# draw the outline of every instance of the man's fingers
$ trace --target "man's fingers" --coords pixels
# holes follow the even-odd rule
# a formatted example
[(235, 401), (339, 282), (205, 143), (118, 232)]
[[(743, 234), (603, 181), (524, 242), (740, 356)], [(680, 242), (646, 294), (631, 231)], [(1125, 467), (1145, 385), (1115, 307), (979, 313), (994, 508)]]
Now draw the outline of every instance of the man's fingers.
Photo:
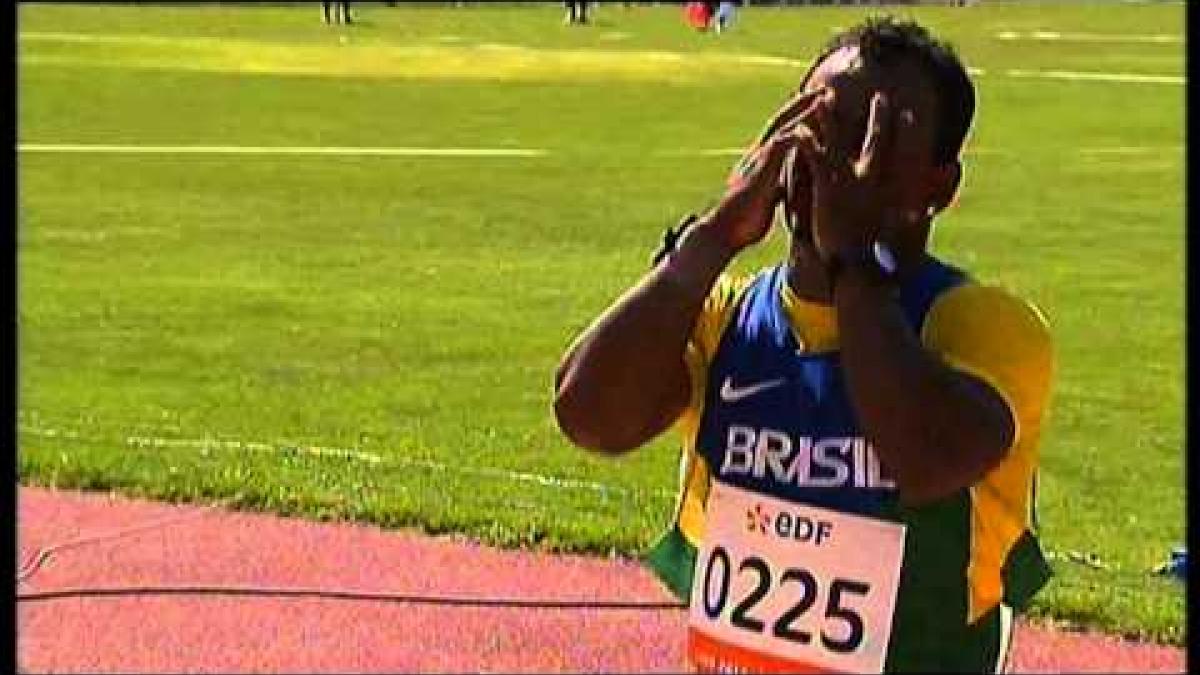
[(804, 117), (823, 94), (824, 88), (810, 92), (801, 93), (789, 100), (772, 118), (757, 140), (760, 145), (766, 142), (783, 128), (798, 119)]
[(814, 191), (823, 190), (830, 182), (833, 167), (828, 152), (827, 146), (823, 144), (811, 128), (806, 125), (800, 125), (789, 134), (789, 147), (795, 149), (795, 157), (793, 161), (804, 162), (812, 179)]
[(836, 105), (836, 91), (828, 87), (825, 93), (814, 110), (815, 124), (813, 128), (819, 138), (826, 139), (826, 153), (832, 161), (842, 161), (842, 153), (836, 142), (837, 126), (833, 112)]
[(817, 103), (812, 118), (798, 118), (786, 125), (777, 132), (776, 137), (782, 142), (788, 144), (789, 149), (797, 143), (804, 143), (818, 153), (825, 165), (831, 166), (832, 154), (832, 146), (827, 141), (825, 136), (820, 129), (815, 111), (823, 104)]
[(871, 100), (866, 133), (853, 167), (854, 174), (859, 178), (878, 180), (884, 172), (886, 156), (889, 152), (894, 131), (890, 102), (884, 92), (876, 92)]
[(850, 172), (849, 162), (845, 157), (845, 152), (837, 141), (837, 126), (834, 110), (836, 103), (836, 93), (834, 89), (827, 87), (821, 91), (821, 95), (814, 101), (807, 114), (790, 126), (789, 131), (798, 130), (801, 124), (805, 127), (804, 133), (809, 134), (815, 144), (814, 148), (819, 154), (824, 173), (831, 178), (836, 178)]
[(819, 103), (815, 102), (811, 108), (808, 115), (797, 116), (779, 128), (773, 136), (780, 137), (786, 136), (796, 132), (803, 127), (810, 132), (815, 133), (814, 126), (816, 119), (816, 111)]
[(727, 187), (733, 187), (745, 183), (759, 164), (765, 151), (765, 146), (777, 135), (788, 130), (811, 116), (825, 89), (795, 95), (771, 120), (755, 142), (737, 162), (726, 181)]
[[(770, 182), (778, 184), (785, 159), (796, 141), (794, 132), (782, 130), (772, 136), (761, 148), (755, 160), (756, 164), (748, 175), (748, 180), (755, 185)], [(785, 129), (791, 129), (791, 124)]]

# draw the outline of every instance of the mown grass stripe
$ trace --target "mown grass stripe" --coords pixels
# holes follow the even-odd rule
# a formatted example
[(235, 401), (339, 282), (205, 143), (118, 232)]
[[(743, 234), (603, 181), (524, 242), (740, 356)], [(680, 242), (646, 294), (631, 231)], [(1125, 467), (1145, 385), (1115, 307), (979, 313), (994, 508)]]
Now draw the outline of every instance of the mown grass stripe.
[[(118, 154), (226, 154), (249, 155), (306, 155), (411, 156), (446, 157), (485, 157), (489, 156), (540, 157), (551, 155), (551, 151), (543, 149), (445, 148), (372, 148), (316, 147), (240, 146), (193, 146), (85, 144), (30, 144), (18, 144), (18, 152)], [(1174, 153), (1182, 150), (1182, 146), (1114, 146), (1110, 147), (1082, 147), (1075, 150), (1080, 154), (1089, 155)], [(663, 152), (658, 154), (670, 156), (740, 156), (748, 150), (744, 146)], [(1006, 150), (990, 148), (967, 148), (964, 154), (1016, 154)]]
[(1075, 71), (1010, 69), (1005, 71), (1005, 76), (1020, 78), (1034, 78), (1076, 81), (1089, 81), (1123, 83), (1170, 84), (1182, 85), (1186, 84), (1186, 76), (1127, 73), (1081, 72)]
[(77, 153), (153, 154), (222, 154), (245, 155), (314, 155), (361, 156), (448, 157), (536, 157), (545, 156), (547, 152), (541, 149), (507, 148), (360, 147), (264, 146), (204, 145), (143, 145), (121, 144), (52, 144), (24, 143), (17, 146), (18, 152)]

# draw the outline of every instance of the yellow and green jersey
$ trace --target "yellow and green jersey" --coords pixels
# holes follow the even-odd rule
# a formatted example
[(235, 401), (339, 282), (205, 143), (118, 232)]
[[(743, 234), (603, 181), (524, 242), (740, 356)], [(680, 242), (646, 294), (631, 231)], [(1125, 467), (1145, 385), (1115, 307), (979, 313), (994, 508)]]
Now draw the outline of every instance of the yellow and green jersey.
[(676, 595), (686, 601), (692, 592), (696, 553), (704, 533), (708, 496), (714, 481), (787, 501), (904, 524), (907, 531), (886, 670), (989, 670), (1005, 655), (1011, 608), (1022, 609), (1050, 576), (1035, 537), (1034, 500), (1038, 447), (1053, 370), (1053, 353), (1046, 321), (1034, 307), (999, 288), (975, 283), (960, 270), (929, 257), (919, 273), (900, 289), (900, 304), (925, 347), (948, 364), (987, 383), (1006, 401), (1016, 425), (1013, 441), (1003, 460), (976, 483), (934, 503), (909, 508), (900, 504), (895, 487), (860, 431), (841, 376), (836, 318), (832, 307), (804, 301), (789, 289), (783, 264), (742, 280), (723, 276), (713, 288), (696, 323), (685, 355), (692, 383), (691, 403), (675, 425), (683, 437), (679, 493), (673, 525), (650, 552), (646, 562)]

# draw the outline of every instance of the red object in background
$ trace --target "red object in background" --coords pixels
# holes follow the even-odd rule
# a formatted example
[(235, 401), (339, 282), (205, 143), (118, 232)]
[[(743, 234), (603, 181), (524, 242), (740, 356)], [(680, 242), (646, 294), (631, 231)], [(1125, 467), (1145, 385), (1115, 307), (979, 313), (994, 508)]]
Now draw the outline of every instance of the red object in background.
[(685, 17), (689, 25), (699, 30), (706, 30), (709, 24), (711, 17), (711, 13), (707, 4), (703, 2), (687, 2), (684, 7)]

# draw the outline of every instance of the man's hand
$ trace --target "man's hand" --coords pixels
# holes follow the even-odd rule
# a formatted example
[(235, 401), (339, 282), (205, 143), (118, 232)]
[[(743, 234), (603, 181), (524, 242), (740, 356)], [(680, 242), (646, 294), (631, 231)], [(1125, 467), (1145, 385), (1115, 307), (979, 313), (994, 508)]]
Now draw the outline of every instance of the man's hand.
[[(988, 383), (950, 367), (926, 347), (890, 291), (859, 274), (847, 274), (838, 284), (834, 299), (843, 377), (862, 432), (879, 454), (881, 463), (898, 482), (902, 504), (919, 504), (941, 499), (973, 483), (1003, 459), (1017, 431), (1006, 402)], [(919, 220), (925, 214), (913, 212), (912, 205), (920, 203), (920, 193), (905, 194), (904, 171), (915, 165), (922, 148), (912, 110), (897, 110), (882, 91), (873, 93), (865, 133), (836, 126), (826, 100), (814, 112), (815, 126), (803, 125), (796, 130), (797, 160), (809, 170), (812, 192), (811, 226), (817, 255), (827, 264), (835, 254), (859, 254), (875, 241), (890, 241), (897, 230)]]
[(819, 98), (822, 92), (818, 91), (808, 93), (798, 92), (788, 99), (781, 108), (774, 113), (748, 151), (741, 157), (728, 178), (727, 184), (730, 188), (738, 181), (742, 180), (749, 161), (760, 147), (768, 142), (779, 130), (793, 122), (802, 115), (811, 115), (813, 111), (812, 106), (815, 98)]
[(866, 132), (861, 147), (847, 157), (831, 139), (837, 138), (828, 99), (820, 101), (813, 110), (824, 139), (818, 137), (809, 124), (797, 129), (799, 155), (806, 164), (812, 183), (812, 225), (814, 244), (821, 260), (828, 262), (835, 253), (850, 253), (868, 248), (879, 238), (887, 239), (887, 231), (915, 221), (920, 215), (905, 211), (896, 176), (916, 139), (914, 133), (915, 119), (911, 110), (894, 110), (885, 93), (877, 92), (872, 96)]
[(742, 159), (727, 184), (727, 191), (718, 205), (697, 225), (712, 228), (721, 234), (721, 240), (735, 253), (761, 240), (770, 229), (776, 207), (784, 196), (784, 186), (781, 177), (785, 159), (804, 137), (796, 134), (806, 121), (811, 122), (821, 95), (819, 91), (801, 95), (791, 100), (773, 119), (764, 134), (765, 138)]

